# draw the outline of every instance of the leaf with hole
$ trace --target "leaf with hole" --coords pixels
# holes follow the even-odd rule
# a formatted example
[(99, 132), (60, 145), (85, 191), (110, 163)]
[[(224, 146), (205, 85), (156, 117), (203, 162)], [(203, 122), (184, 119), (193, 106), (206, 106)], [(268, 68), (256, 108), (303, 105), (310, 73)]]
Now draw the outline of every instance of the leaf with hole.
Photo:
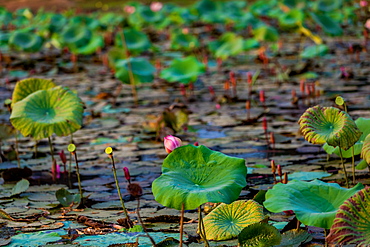
[(223, 203), (219, 205), (207, 215), (204, 218), (204, 225), (207, 239), (217, 241), (230, 239), (238, 236), (241, 231), (246, 227), (251, 224), (261, 222), (264, 218), (263, 207), (255, 201), (251, 200), (246, 201), (244, 200), (239, 200), (229, 204), (225, 204)]

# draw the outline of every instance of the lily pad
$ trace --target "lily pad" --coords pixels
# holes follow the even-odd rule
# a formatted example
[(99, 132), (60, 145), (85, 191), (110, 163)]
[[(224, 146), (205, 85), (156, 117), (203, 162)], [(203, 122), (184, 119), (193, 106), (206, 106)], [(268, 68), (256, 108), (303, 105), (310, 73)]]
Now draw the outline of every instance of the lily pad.
[(282, 238), (280, 233), (277, 228), (266, 223), (255, 223), (248, 226), (242, 230), (238, 237), (239, 246), (244, 247), (268, 247), (280, 244)]
[(133, 53), (136, 54), (140, 53), (150, 48), (151, 44), (146, 34), (140, 31), (133, 29), (128, 28), (130, 29), (125, 29), (122, 34), (121, 32), (117, 33), (115, 40), (116, 45), (120, 47), (124, 47), (122, 44), (122, 40), (123, 36), (125, 37), (126, 45), (128, 50)]
[(261, 26), (253, 30), (253, 32), (254, 38), (258, 40), (259, 41), (275, 42), (278, 41), (279, 37), (279, 33), (278, 32), (274, 27), (266, 25), (261, 25)]
[(202, 145), (201, 146), (185, 145), (177, 148), (169, 154), (163, 162), (162, 169), (162, 175), (153, 181), (152, 190), (156, 200), (164, 206), (180, 210), (183, 203), (185, 210), (194, 209), (207, 202), (219, 203), (218, 202), (230, 203), (237, 199), (242, 189), (246, 184), (246, 178), (247, 170), (244, 159), (230, 157), (219, 152), (213, 151)]
[(282, 246), (288, 247), (286, 246), (293, 247), (298, 247), (307, 242), (311, 241), (313, 237), (307, 231), (300, 229), (292, 229), (282, 234), (282, 239), (280, 245), (276, 246), (279, 247), (284, 247)]
[(286, 184), (277, 184), (266, 193), (266, 200), (263, 205), (270, 211), (275, 213), (289, 210), (293, 210), (297, 217), (303, 224), (328, 229), (332, 226), (336, 212), (344, 201), (359, 190), (363, 188), (363, 184), (358, 184), (354, 187), (350, 189), (346, 189), (339, 186), (339, 184), (333, 183), (327, 183), (317, 180), (307, 182), (294, 180)]
[(46, 90), (50, 88), (52, 88), (56, 86), (51, 80), (36, 78), (29, 78), (17, 82), (14, 89), (12, 96), (12, 104), (14, 104), (19, 101), (25, 98), (29, 95), (39, 90)]
[(12, 237), (12, 240), (9, 246), (10, 247), (21, 247), (19, 246), (25, 247), (29, 247), (44, 246), (48, 243), (53, 242), (55, 242), (61, 239), (60, 235), (58, 233), (54, 232), (33, 232), (29, 233), (23, 233)]
[(251, 200), (246, 201), (244, 200), (239, 200), (229, 204), (225, 204), (223, 203), (218, 206), (207, 215), (204, 218), (204, 225), (207, 239), (219, 241), (220, 240), (225, 240), (233, 238), (239, 235), (240, 232), (248, 225), (262, 221), (264, 218), (263, 207), (255, 201)]
[(171, 63), (168, 68), (162, 70), (160, 74), (160, 77), (170, 82), (178, 82), (187, 84), (188, 83), (195, 82), (198, 76), (204, 73), (205, 73), (205, 65), (197, 60), (194, 56), (189, 56), (185, 58), (175, 58)]
[(24, 179), (21, 180), (13, 187), (12, 191), (12, 195), (16, 195), (21, 193), (27, 190), (28, 189), (30, 184), (28, 180)]
[(370, 224), (369, 220), (370, 210), (370, 186), (359, 191), (345, 201), (340, 207), (335, 217), (334, 222), (330, 230), (330, 233), (327, 237), (327, 241), (334, 244), (339, 245), (347, 245), (354, 244), (357, 246), (370, 246)]
[(328, 177), (332, 175), (332, 174), (325, 172), (321, 172), (315, 171), (313, 172), (295, 172), (291, 174), (289, 174), (288, 179), (291, 180), (301, 180), (306, 181), (323, 178), (324, 177)]
[(315, 22), (328, 34), (336, 36), (339, 36), (343, 34), (343, 30), (339, 24), (329, 16), (325, 14), (314, 13), (312, 12), (311, 11), (310, 15)]
[(43, 38), (38, 35), (37, 34), (30, 31), (15, 31), (10, 35), (9, 40), (9, 44), (19, 50), (27, 52), (35, 52), (39, 51), (42, 47), (44, 42)]
[(220, 40), (213, 41), (209, 43), (209, 49), (213, 52), (216, 57), (216, 58), (220, 58), (223, 60), (227, 59), (230, 56), (234, 56), (240, 53), (244, 50), (244, 41), (242, 37), (237, 35), (236, 34), (231, 32), (227, 32), (222, 35), (219, 39)]
[(362, 133), (357, 127), (355, 123), (349, 115), (345, 112), (333, 107), (322, 107), (318, 105), (306, 110), (304, 114), (300, 118), (298, 122), (300, 126), (300, 130), (307, 141), (308, 141), (314, 144), (322, 144), (326, 143), (334, 147), (338, 146), (346, 150), (353, 146), (359, 139)]
[(45, 90), (39, 90), (31, 94), (24, 99), (14, 104), (10, 120), (14, 127), (20, 131), (25, 136), (31, 136), (36, 139), (40, 139), (51, 136), (54, 133), (60, 136), (68, 135), (81, 128), (82, 124), (83, 105), (79, 97), (63, 87), (58, 86)]
[(305, 58), (305, 59), (317, 57), (326, 55), (327, 54), (329, 49), (327, 45), (323, 44), (318, 44), (320, 45), (315, 45), (309, 46), (304, 49), (300, 55), (300, 57)]

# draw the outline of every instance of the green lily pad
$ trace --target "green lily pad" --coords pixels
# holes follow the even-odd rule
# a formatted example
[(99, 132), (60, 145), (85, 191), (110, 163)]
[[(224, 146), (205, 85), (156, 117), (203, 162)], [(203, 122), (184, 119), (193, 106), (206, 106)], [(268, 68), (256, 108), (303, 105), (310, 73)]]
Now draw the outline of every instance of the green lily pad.
[(234, 56), (240, 53), (244, 50), (244, 41), (242, 37), (237, 35), (236, 34), (231, 32), (227, 32), (222, 35), (218, 40), (210, 42), (209, 45), (209, 49), (213, 52), (216, 57), (216, 58), (220, 58), (223, 60), (227, 59), (230, 56)]
[(312, 12), (311, 11), (310, 15), (315, 22), (323, 29), (325, 33), (336, 36), (339, 36), (343, 34), (343, 30), (339, 24), (329, 16), (325, 14), (314, 13)]
[(260, 44), (256, 39), (252, 38), (248, 38), (250, 39), (246, 39), (244, 42), (244, 50), (246, 51), (258, 48), (260, 47)]
[(336, 245), (345, 245), (345, 246), (354, 244), (356, 246), (370, 246), (370, 224), (369, 220), (370, 210), (370, 186), (359, 191), (345, 201), (339, 208), (335, 217), (334, 222), (330, 230), (330, 234), (326, 237), (328, 242)]
[(67, 207), (69, 207), (73, 202), (76, 206), (77, 205), (79, 204), (81, 199), (80, 197), (81, 196), (77, 194), (75, 195), (71, 193), (67, 190), (63, 188), (60, 189), (56, 191), (55, 195), (57, 199), (61, 204), (62, 206)]
[(187, 84), (188, 83), (195, 82), (195, 81), (201, 74), (205, 73), (205, 65), (197, 60), (194, 56), (189, 56), (185, 58), (175, 58), (170, 64), (168, 68), (162, 70), (160, 74), (160, 77), (170, 82), (178, 82)]
[(51, 80), (35, 78), (29, 78), (17, 82), (12, 95), (12, 104), (14, 104), (19, 101), (20, 101), (25, 98), (29, 95), (39, 90), (46, 90), (50, 88), (52, 88), (56, 86)]
[(326, 143), (334, 147), (338, 146), (346, 150), (353, 146), (359, 139), (362, 133), (357, 127), (355, 123), (349, 115), (345, 112), (333, 107), (322, 107), (319, 104), (306, 110), (304, 114), (300, 118), (298, 122), (300, 126), (300, 130), (307, 141), (314, 144), (322, 144)]
[(26, 191), (29, 187), (30, 184), (28, 180), (25, 179), (21, 179), (23, 180), (18, 181), (16, 185), (13, 187), (12, 191), (12, 195), (16, 195)]
[(119, 47), (124, 47), (122, 44), (122, 37), (124, 36), (125, 38), (127, 49), (133, 53), (137, 54), (142, 52), (150, 48), (151, 47), (151, 43), (148, 38), (146, 34), (140, 31), (133, 29), (125, 29), (122, 34), (121, 32), (117, 33), (116, 37), (115, 38), (115, 44)]
[(335, 11), (342, 8), (343, 0), (338, 0), (334, 1), (330, 0), (318, 0), (317, 2), (317, 6), (318, 10), (325, 12)]
[(254, 38), (258, 40), (259, 41), (275, 42), (278, 41), (279, 37), (279, 33), (278, 32), (274, 27), (265, 25), (262, 25), (253, 30), (253, 32)]
[(44, 42), (43, 38), (41, 37), (37, 34), (30, 31), (15, 31), (10, 35), (9, 40), (9, 44), (19, 50), (27, 52), (35, 52), (40, 51), (42, 47)]
[(304, 12), (298, 9), (291, 9), (291, 10), (283, 14), (278, 17), (279, 23), (279, 25), (283, 28), (293, 28), (298, 27), (298, 24), (303, 23), (304, 17)]
[(277, 184), (266, 193), (266, 200), (263, 205), (270, 211), (275, 213), (289, 210), (293, 210), (298, 218), (303, 224), (328, 229), (332, 226), (335, 215), (341, 204), (348, 198), (354, 194), (359, 190), (363, 188), (363, 184), (358, 184), (354, 187), (350, 189), (341, 188), (337, 183), (327, 183), (317, 180), (307, 182), (294, 180), (286, 184)]
[(302, 244), (306, 243), (312, 240), (313, 237), (307, 231), (300, 229), (292, 229), (282, 234), (282, 238), (281, 243), (277, 246), (275, 247), (284, 247), (282, 246), (289, 247), (298, 247), (302, 246)]
[(323, 56), (327, 54), (329, 49), (327, 45), (323, 44), (319, 44), (321, 45), (315, 45), (309, 46), (304, 49), (300, 55), (300, 57), (305, 58), (305, 59), (312, 58), (320, 56)]
[(365, 139), (363, 143), (363, 145), (361, 153), (361, 158), (363, 158), (369, 165), (370, 163), (370, 134), (368, 134)]
[(291, 180), (300, 180), (307, 181), (311, 180), (318, 179), (325, 177), (331, 176), (332, 174), (325, 172), (295, 172), (291, 174), (289, 174), (288, 179)]
[(71, 23), (63, 28), (63, 29), (58, 37), (60, 40), (62, 44), (63, 44), (72, 50), (75, 50), (79, 48), (79, 47), (83, 47), (90, 42), (91, 38), (93, 34), (92, 31), (82, 24), (77, 24)]
[(171, 49), (177, 50), (181, 50), (190, 51), (193, 49), (198, 48), (200, 44), (198, 38), (195, 36), (191, 34), (176, 33), (171, 36)]
[(225, 204), (223, 203), (218, 206), (207, 215), (204, 218), (204, 225), (207, 239), (219, 241), (220, 240), (225, 240), (233, 238), (239, 235), (240, 232), (248, 225), (262, 221), (264, 218), (263, 207), (255, 201), (251, 200), (246, 201), (244, 200), (239, 200), (229, 204)]
[(17, 129), (25, 136), (31, 136), (36, 139), (40, 139), (51, 136), (54, 133), (60, 136), (68, 135), (81, 128), (82, 124), (83, 110), (83, 106), (80, 98), (65, 88), (59, 86), (44, 90), (39, 90), (31, 94), (22, 100), (14, 104), (10, 120), (13, 126)]
[[(342, 155), (344, 158), (348, 158), (352, 157), (352, 154), (357, 155), (361, 153), (363, 147), (363, 143), (367, 135), (370, 134), (370, 118), (363, 118), (361, 117), (355, 120), (356, 125), (358, 128), (362, 133), (362, 134), (357, 142), (353, 145), (354, 149), (354, 153), (351, 148), (348, 150), (340, 150), (342, 151)], [(335, 153), (336, 155), (340, 156), (340, 152), (339, 147), (334, 147), (327, 145), (329, 144), (323, 144), (323, 149), (329, 154)]]
[(244, 247), (268, 247), (280, 244), (282, 238), (280, 232), (275, 227), (270, 225), (266, 223), (255, 223), (248, 226), (242, 230), (238, 237), (239, 246)]
[(21, 247), (19, 246), (26, 247), (31, 247), (44, 246), (48, 243), (53, 242), (55, 242), (61, 239), (61, 237), (58, 233), (54, 232), (43, 232), (42, 231), (38, 232), (24, 233), (16, 235), (11, 238), (12, 240), (10, 244), (7, 246), (12, 247)]
[(202, 145), (198, 146), (186, 145), (177, 148), (168, 155), (163, 162), (162, 169), (162, 175), (153, 181), (152, 190), (156, 201), (167, 207), (180, 210), (183, 203), (185, 210), (194, 209), (207, 202), (219, 202), (230, 203), (237, 199), (242, 189), (246, 184), (246, 178), (247, 170), (244, 159), (230, 157), (219, 152), (213, 151)]

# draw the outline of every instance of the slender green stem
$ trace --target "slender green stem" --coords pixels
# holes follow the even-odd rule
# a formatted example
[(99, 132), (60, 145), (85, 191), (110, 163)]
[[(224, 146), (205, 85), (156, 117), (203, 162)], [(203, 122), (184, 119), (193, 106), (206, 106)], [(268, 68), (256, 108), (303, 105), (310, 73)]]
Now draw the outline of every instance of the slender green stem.
[(354, 151), (354, 146), (352, 146), (352, 168), (353, 176), (353, 180), (352, 182), (354, 186), (356, 182), (354, 181), (356, 180), (355, 175), (355, 161), (354, 154), (355, 156)]
[(124, 204), (124, 203), (120, 189), (117, 177), (115, 164), (114, 160), (113, 155), (109, 155), (110, 158), (112, 162), (113, 172), (116, 185), (117, 190), (120, 200), (125, 216), (128, 219), (130, 219), (126, 208)]
[[(68, 173), (68, 179), (69, 187), (72, 188), (71, 176), (72, 168), (72, 153), (70, 152), (69, 160)], [(73, 134), (69, 135), (71, 136), (70, 143), (73, 144)]]
[(17, 160), (18, 168), (21, 168), (20, 163), (19, 151), (18, 142), (18, 135), (19, 131), (17, 129), (15, 136), (15, 149)]
[(180, 238), (179, 247), (182, 247), (183, 243), (183, 231), (184, 217), (184, 213), (185, 209), (184, 208), (184, 204), (182, 204), (181, 209), (180, 225)]
[(156, 247), (157, 246), (154, 240), (149, 234), (147, 231), (147, 230), (143, 222), (139, 211), (140, 211), (140, 199), (141, 198), (137, 197), (137, 215), (141, 225), (142, 225), (144, 231), (150, 240), (154, 247)]
[(349, 187), (349, 185), (347, 173), (344, 162), (342, 152), (339, 144), (339, 149), (341, 161), (343, 168), (343, 170), (345, 175), (346, 185), (348, 189)]
[[(138, 99), (135, 82), (134, 75), (133, 75), (131, 63), (129, 58), (130, 58), (129, 54), (127, 60), (128, 71), (131, 88), (134, 100), (135, 105), (138, 105)], [(124, 49), (127, 53), (128, 54), (128, 49), (127, 44), (125, 39), (124, 30), (122, 30), (121, 33), (122, 44)]]
[(198, 222), (199, 233), (201, 237), (204, 242), (205, 246), (208, 247), (210, 246), (208, 241), (206, 235), (203, 219), (201, 210), (201, 206), (199, 206), (198, 211), (198, 218), (199, 224)]
[(57, 180), (56, 179), (56, 164), (57, 166), (56, 161), (54, 155), (54, 151), (52, 143), (50, 136), (48, 136), (48, 141), (51, 155), (52, 159), (52, 171), (53, 171), (52, 173), (53, 181)]
[(75, 150), (73, 153), (75, 159), (76, 165), (76, 170), (78, 182), (80, 196), (81, 198), (81, 202), (83, 199), (83, 194), (82, 189), (80, 176), (78, 162), (77, 153)]

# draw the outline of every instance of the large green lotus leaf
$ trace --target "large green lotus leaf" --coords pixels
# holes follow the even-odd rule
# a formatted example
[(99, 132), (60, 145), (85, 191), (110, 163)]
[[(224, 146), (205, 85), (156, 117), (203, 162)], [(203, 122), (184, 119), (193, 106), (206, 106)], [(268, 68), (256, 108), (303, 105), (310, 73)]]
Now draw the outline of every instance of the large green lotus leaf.
[(17, 82), (14, 89), (12, 96), (12, 104), (14, 104), (22, 100), (28, 96), (29, 95), (39, 90), (47, 90), (47, 89), (55, 87), (56, 85), (50, 80), (38, 78), (29, 78)]
[(11, 237), (11, 243), (6, 246), (13, 247), (18, 247), (20, 246), (25, 247), (29, 247), (44, 246), (48, 243), (51, 242), (55, 242), (63, 238), (57, 233), (55, 232), (47, 232), (39, 231), (41, 232), (22, 233)]
[(63, 87), (58, 86), (45, 90), (39, 90), (31, 94), (22, 100), (14, 104), (10, 120), (13, 126), (17, 129), (25, 136), (31, 136), (36, 139), (40, 139), (51, 136), (54, 133), (60, 136), (68, 135), (81, 128), (83, 115), (83, 105), (79, 97)]
[(92, 36), (92, 32), (84, 25), (72, 24), (68, 24), (70, 25), (65, 26), (62, 31), (60, 35), (61, 42), (69, 47), (69, 48), (74, 49), (79, 48), (77, 47), (82, 47), (89, 43)]
[(205, 71), (205, 65), (197, 60), (194, 56), (189, 56), (185, 58), (179, 58), (172, 60), (168, 68), (162, 70), (160, 74), (161, 78), (171, 82), (190, 83), (195, 81), (199, 75), (203, 74)]
[(359, 191), (345, 201), (340, 207), (335, 217), (334, 222), (330, 230), (330, 233), (327, 237), (327, 241), (332, 244), (344, 246), (355, 244), (355, 246), (370, 246), (370, 186)]
[(246, 201), (244, 200), (239, 200), (229, 204), (225, 204), (223, 203), (218, 206), (207, 215), (204, 218), (204, 225), (207, 239), (212, 240), (225, 240), (233, 238), (239, 235), (240, 232), (246, 227), (251, 224), (261, 222), (264, 218), (263, 207), (255, 201), (251, 200)]
[(343, 34), (343, 30), (339, 24), (327, 15), (325, 14), (320, 14), (311, 12), (310, 15), (315, 22), (323, 29), (325, 33), (336, 36), (339, 36)]
[(118, 60), (115, 64), (115, 68), (119, 68), (124, 67), (129, 70), (129, 66), (128, 63), (130, 63), (130, 66), (132, 71), (135, 75), (146, 76), (151, 76), (155, 73), (156, 69), (155, 68), (148, 60), (148, 59), (141, 57), (130, 57), (132, 58), (122, 60)]
[(305, 59), (312, 58), (320, 56), (323, 56), (327, 54), (329, 49), (327, 45), (323, 44), (319, 44), (321, 45), (314, 45), (308, 46), (301, 52), (300, 57), (305, 58)]
[(358, 184), (354, 187), (350, 189), (346, 189), (339, 186), (339, 184), (333, 183), (327, 183), (317, 180), (307, 182), (294, 180), (286, 184), (278, 183), (271, 189), (266, 192), (266, 200), (263, 205), (270, 211), (275, 213), (289, 210), (293, 210), (298, 218), (303, 224), (328, 229), (332, 226), (336, 212), (344, 201), (364, 187), (362, 184)]
[(10, 35), (9, 40), (9, 44), (19, 50), (27, 52), (35, 52), (40, 51), (42, 47), (44, 42), (43, 38), (38, 35), (37, 34), (30, 31), (15, 31)]
[(97, 48), (102, 48), (104, 45), (104, 41), (102, 36), (95, 34), (94, 33), (90, 40), (86, 45), (81, 47), (77, 47), (74, 49), (72, 49), (72, 53), (73, 52), (76, 54), (90, 55), (94, 53), (99, 49)]
[(203, 16), (206, 15), (213, 15), (222, 12), (222, 7), (220, 3), (220, 2), (213, 1), (209, 0), (203, 0), (196, 2), (194, 8), (198, 11), (199, 15)]
[(369, 165), (370, 163), (370, 134), (368, 135), (367, 135), (363, 143), (363, 145), (361, 153), (361, 158), (363, 158)]
[(298, 24), (303, 23), (304, 19), (304, 14), (302, 10), (297, 9), (293, 9), (289, 11), (285, 13), (284, 13), (278, 17), (279, 23), (279, 25), (283, 28), (294, 28), (298, 26)]
[[(362, 133), (362, 134), (359, 139), (354, 145), (354, 155), (356, 155), (360, 154), (363, 146), (363, 143), (367, 135), (370, 134), (370, 118), (365, 118), (361, 117), (355, 120), (356, 125), (358, 128)], [(329, 154), (335, 153), (336, 155), (340, 156), (340, 154), (339, 147), (332, 147), (326, 143), (323, 145), (323, 149)], [(340, 150), (342, 151), (342, 155), (344, 158), (348, 158), (352, 157), (352, 148), (351, 148), (347, 150)]]
[(199, 47), (200, 44), (199, 41), (196, 36), (195, 36), (191, 34), (175, 33), (171, 38), (171, 49), (179, 50), (184, 49), (182, 50), (188, 51), (193, 49)]
[(350, 116), (345, 112), (333, 107), (322, 107), (318, 105), (306, 110), (300, 118), (298, 122), (300, 126), (300, 130), (306, 140), (311, 143), (316, 144), (322, 144), (326, 143), (334, 147), (339, 146), (346, 151), (356, 143), (362, 134)]
[[(151, 44), (146, 34), (140, 31), (133, 29), (125, 29), (123, 32), (128, 50), (135, 53), (139, 53), (144, 51), (151, 47)], [(116, 45), (120, 47), (123, 47), (122, 43), (122, 39), (123, 35), (120, 31), (116, 36), (115, 41)]]
[(244, 42), (244, 50), (247, 51), (253, 49), (259, 48), (260, 47), (260, 43), (255, 39), (253, 38), (249, 38), (251, 39), (246, 39)]
[(158, 11), (154, 12), (151, 10), (149, 6), (141, 6), (141, 8), (139, 8), (138, 12), (144, 20), (145, 22), (150, 23), (154, 23), (159, 22), (163, 19), (165, 19), (165, 18), (162, 11)]
[(222, 59), (223, 60), (227, 59), (229, 56), (233, 56), (236, 55), (240, 53), (244, 50), (244, 42), (243, 38), (233, 33), (225, 33), (225, 34), (221, 36), (220, 45), (216, 50), (215, 52), (215, 56)]
[(213, 151), (204, 146), (185, 145), (177, 148), (173, 151), (164, 159), (162, 167), (162, 174), (159, 178), (155, 179), (152, 185), (152, 191), (156, 201), (167, 207), (180, 210), (184, 204), (185, 210), (195, 209), (204, 203), (209, 202), (219, 203), (218, 202), (230, 203), (234, 201), (238, 198), (242, 188), (246, 186), (246, 178), (247, 170), (244, 159), (232, 157), (226, 155), (219, 152)]
[(58, 32), (60, 32), (66, 24), (67, 24), (68, 20), (66, 17), (61, 14), (53, 14), (50, 18), (49, 25), (49, 29), (51, 33)]
[(278, 229), (266, 223), (260, 222), (262, 223), (255, 223), (248, 226), (242, 230), (238, 237), (239, 247), (269, 247), (280, 244), (282, 237)]
[(279, 37), (279, 33), (278, 32), (274, 27), (265, 25), (261, 25), (253, 30), (253, 32), (254, 38), (258, 40), (259, 41), (263, 41), (274, 42), (278, 41)]

